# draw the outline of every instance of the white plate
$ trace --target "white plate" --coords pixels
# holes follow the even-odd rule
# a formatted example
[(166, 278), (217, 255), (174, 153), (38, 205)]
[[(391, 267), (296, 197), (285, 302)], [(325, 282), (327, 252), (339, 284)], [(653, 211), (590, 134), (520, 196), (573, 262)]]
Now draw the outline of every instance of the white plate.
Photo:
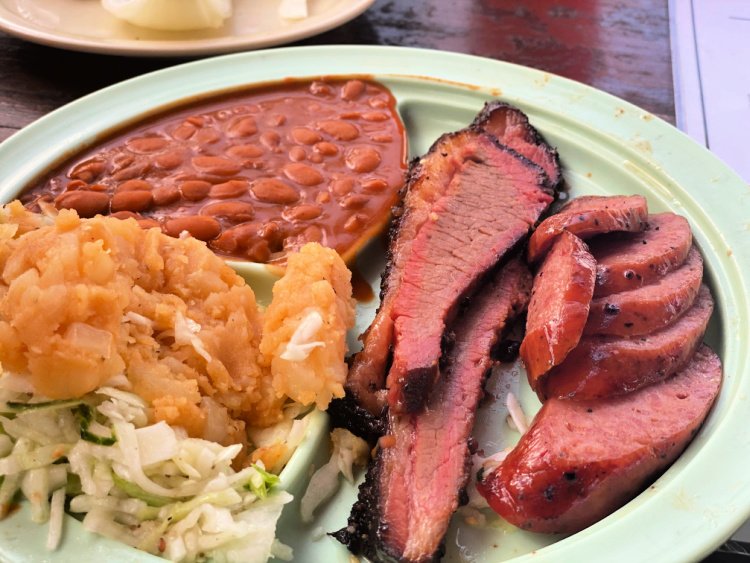
[(309, 17), (302, 20), (285, 20), (279, 17), (278, 10), (281, 0), (233, 0), (233, 14), (220, 29), (177, 32), (149, 30), (129, 24), (112, 16), (101, 7), (100, 0), (0, 0), (0, 29), (8, 33), (36, 43), (73, 50), (110, 54), (145, 56), (181, 56), (214, 54), (261, 48), (292, 42), (330, 30), (360, 16), (375, 0), (308, 0)]

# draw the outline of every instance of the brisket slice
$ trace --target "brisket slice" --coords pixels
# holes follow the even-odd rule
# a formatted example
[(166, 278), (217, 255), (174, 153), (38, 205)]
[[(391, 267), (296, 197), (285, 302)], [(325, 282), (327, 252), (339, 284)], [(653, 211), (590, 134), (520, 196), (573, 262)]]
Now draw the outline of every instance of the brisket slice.
[(491, 136), (521, 153), (547, 171), (548, 177), (543, 172), (539, 178), (546, 192), (552, 194), (552, 188), (560, 185), (560, 167), (556, 152), (528, 122), (522, 112), (502, 102), (493, 102), (486, 105), (475, 121), (475, 127), (440, 137), (423, 157), (412, 162), (405, 187), (401, 207), (394, 210), (395, 219), (391, 225), (387, 267), (381, 282), (381, 303), (374, 321), (361, 337), (363, 349), (353, 357), (346, 386), (347, 393), (353, 400), (374, 415), (380, 415), (385, 404), (383, 390), (390, 362), (393, 334), (392, 307), (400, 285), (406, 263), (411, 253), (413, 242), (422, 226), (429, 222), (434, 206), (446, 193), (454, 176), (461, 173), (464, 161), (472, 155), (470, 146), (477, 139)]
[(412, 240), (410, 253), (403, 265), (400, 284), (396, 292), (391, 309), (394, 326), (392, 364), (387, 377), (389, 409), (395, 413), (411, 413), (420, 410), (438, 378), (443, 336), (460, 303), (507, 253), (523, 240), (554, 198), (543, 186), (545, 177), (540, 168), (486, 134), (471, 129), (457, 134), (462, 150), (455, 162), (456, 172), (450, 180), (444, 195), (432, 206), (428, 220)]
[(454, 342), (446, 355), (444, 375), (435, 388), (424, 411), (413, 415), (389, 414), (386, 440), (391, 442), (390, 446), (380, 448), (363, 484), (346, 528), (333, 535), (357, 554), (364, 555), (374, 561), (426, 562), (438, 560), (442, 554), (442, 543), (452, 515), (459, 505), (461, 492), (466, 486), (470, 467), (468, 443), (485, 376), (493, 364), (489, 354), (509, 320), (524, 309), (528, 301), (532, 276), (520, 260), (514, 259), (501, 269), (468, 305), (468, 309), (454, 325)]
[(544, 170), (547, 176), (546, 183), (547, 187), (553, 190), (558, 189), (562, 181), (562, 173), (557, 150), (550, 146), (536, 129), (530, 125), (528, 118), (521, 110), (507, 103), (497, 100), (487, 102), (472, 124), (486, 131), (494, 136), (503, 144), (511, 148), (539, 166)]

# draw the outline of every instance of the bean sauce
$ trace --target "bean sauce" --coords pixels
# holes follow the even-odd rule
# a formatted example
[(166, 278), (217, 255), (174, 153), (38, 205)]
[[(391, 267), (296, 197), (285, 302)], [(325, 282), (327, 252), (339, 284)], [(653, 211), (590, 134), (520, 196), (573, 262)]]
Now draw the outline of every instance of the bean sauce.
[(135, 218), (144, 228), (157, 227), (175, 238), (185, 232), (208, 243), (215, 252), (230, 257), (259, 262), (281, 263), (286, 253), (312, 240), (334, 248), (347, 259), (369, 238), (384, 228), (404, 180), (406, 150), (405, 131), (395, 108), (395, 99), (383, 85), (365, 78), (331, 78), (312, 81), (287, 81), (198, 101), (149, 118), (80, 153), (20, 195), (23, 203), (36, 210), (40, 200), (54, 203), (57, 208), (74, 208), (83, 218), (106, 213), (122, 219)]

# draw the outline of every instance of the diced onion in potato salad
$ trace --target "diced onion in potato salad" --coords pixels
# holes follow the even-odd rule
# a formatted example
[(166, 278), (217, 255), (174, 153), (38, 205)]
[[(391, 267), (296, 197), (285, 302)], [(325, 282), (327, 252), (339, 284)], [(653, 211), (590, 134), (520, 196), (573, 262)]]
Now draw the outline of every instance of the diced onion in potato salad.
[[(12, 376), (3, 375), (0, 384), (0, 516), (7, 514), (18, 491), (29, 501), (34, 522), (49, 522), (48, 546), (53, 549), (60, 543), (65, 496), (70, 498), (70, 511), (82, 515), (84, 528), (173, 561), (190, 561), (204, 556), (216, 561), (265, 562), (270, 556), (289, 557), (292, 552), (275, 539), (275, 527), (283, 507), (293, 497), (276, 486), (279, 479), (259, 461), (237, 472), (231, 465), (242, 446), (226, 446), (189, 436), (181, 429), (162, 422), (148, 425), (147, 404), (133, 393), (106, 386), (75, 400), (41, 401), (17, 390)], [(274, 435), (275, 444), (290, 438), (292, 450), (302, 438), (311, 415), (303, 415), (297, 407), (286, 410), (293, 419), (282, 422)]]

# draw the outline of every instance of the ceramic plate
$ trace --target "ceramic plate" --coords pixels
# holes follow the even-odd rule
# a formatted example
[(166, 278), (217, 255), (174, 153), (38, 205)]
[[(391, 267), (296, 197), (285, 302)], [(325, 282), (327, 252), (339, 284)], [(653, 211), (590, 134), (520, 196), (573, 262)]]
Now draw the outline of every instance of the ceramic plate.
[(135, 26), (114, 17), (102, 8), (99, 0), (0, 0), (0, 29), (27, 40), (60, 48), (109, 54), (145, 56), (182, 56), (216, 54), (255, 49), (292, 42), (330, 30), (358, 16), (368, 8), (374, 0), (308, 0), (309, 17), (302, 20), (284, 20), (277, 15), (281, 0), (233, 0), (233, 16), (217, 29), (176, 32), (151, 30)]
[[(707, 339), (724, 361), (725, 377), (721, 394), (705, 425), (683, 455), (649, 488), (623, 508), (584, 531), (566, 538), (525, 533), (490, 518), (488, 527), (470, 527), (457, 516), (446, 539), (448, 561), (516, 562), (605, 561), (612, 562), (697, 560), (717, 547), (750, 515), (750, 429), (748, 407), (750, 388), (749, 323), (750, 263), (750, 188), (709, 152), (660, 119), (617, 98), (578, 83), (527, 68), (465, 55), (409, 49), (377, 47), (317, 47), (282, 49), (228, 56), (174, 67), (122, 83), (72, 103), (22, 130), (0, 146), (0, 197), (8, 199), (53, 162), (97, 138), (97, 134), (175, 100), (255, 82), (316, 75), (371, 74), (392, 89), (408, 132), (412, 156), (423, 153), (439, 134), (465, 126), (488, 98), (499, 97), (521, 107), (560, 153), (571, 194), (644, 194), (652, 212), (670, 210), (688, 217), (705, 260), (706, 278), (716, 299), (716, 309)], [(112, 542), (85, 534), (73, 520), (68, 518), (64, 545), (53, 555), (43, 553), (45, 528), (31, 524), (24, 509), (0, 524), (0, 556), (10, 561), (47, 560), (63, 561), (86, 560), (129, 561), (150, 559)], [(294, 505), (286, 507), (279, 530), (279, 538), (295, 547), (295, 562), (349, 562), (346, 550), (321, 532), (344, 527), (357, 488), (346, 484), (322, 510), (313, 524), (303, 526)], [(324, 419), (284, 474), (284, 482), (297, 493), (308, 477), (312, 466), (327, 456)], [(498, 450), (519, 438), (506, 426), (499, 399), (480, 412), (476, 438), (489, 450)], [(515, 390), (529, 414), (539, 408), (518, 366), (511, 366), (490, 381), (492, 395)], [(375, 285), (383, 264), (382, 246), (373, 245), (359, 256), (356, 267)], [(270, 284), (263, 266), (237, 267), (252, 282)], [(360, 305), (357, 331), (367, 325), (377, 305), (374, 301)]]

